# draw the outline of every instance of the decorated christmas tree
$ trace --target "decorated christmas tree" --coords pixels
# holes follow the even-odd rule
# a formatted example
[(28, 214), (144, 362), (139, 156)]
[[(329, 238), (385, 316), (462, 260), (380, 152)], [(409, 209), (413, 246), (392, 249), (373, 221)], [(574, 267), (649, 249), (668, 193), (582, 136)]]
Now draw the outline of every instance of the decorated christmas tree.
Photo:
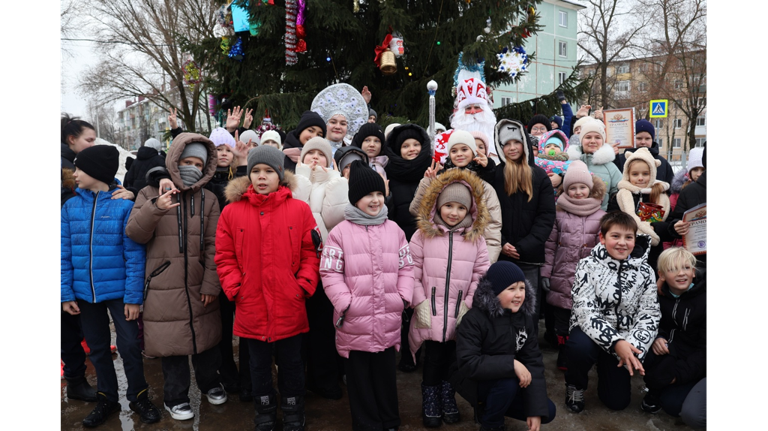
[[(360, 91), (366, 85), (372, 94), (370, 105), (379, 115), (379, 124), (395, 121), (409, 121), (424, 125), (428, 124), (428, 98), (426, 86), (431, 79), (437, 82), (436, 121), (446, 121), (453, 109), (459, 55), (466, 69), (481, 69), (488, 86), (517, 82), (523, 72), (504, 68), (503, 53), (525, 52), (525, 39), (541, 29), (534, 9), (540, 1), (490, 0), (235, 0), (230, 8), (222, 7), (217, 33), (222, 38), (198, 49), (221, 51), (204, 78), (217, 99), (217, 108), (225, 110), (237, 106), (253, 108), (257, 116), (268, 110), (274, 122), (286, 129), (295, 127), (302, 112), (308, 109), (317, 93), (332, 83), (348, 83)], [(574, 97), (575, 80), (573, 76), (564, 85), (567, 97)], [(540, 103), (544, 112), (552, 101), (543, 100), (525, 103), (520, 109)], [(533, 61), (535, 54), (528, 52), (527, 61)]]

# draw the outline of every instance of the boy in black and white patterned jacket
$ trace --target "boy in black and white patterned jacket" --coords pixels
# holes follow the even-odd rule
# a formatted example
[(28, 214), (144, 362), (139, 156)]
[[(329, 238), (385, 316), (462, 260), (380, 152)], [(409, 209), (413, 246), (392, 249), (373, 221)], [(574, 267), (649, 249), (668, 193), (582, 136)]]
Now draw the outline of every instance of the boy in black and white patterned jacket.
[(584, 409), (583, 393), (587, 388), (589, 370), (597, 363), (598, 381), (598, 397), (611, 410), (623, 410), (629, 405), (631, 397), (630, 377), (636, 372), (644, 375), (642, 361), (656, 336), (660, 319), (660, 314), (654, 273), (647, 261), (650, 248), (650, 238), (645, 235), (636, 235), (637, 225), (632, 216), (619, 212), (610, 212), (601, 219), (600, 243), (593, 248), (589, 257), (580, 260), (576, 270), (573, 290), (573, 310), (570, 322), (571, 335), (566, 345), (568, 368), (566, 372), (566, 404), (571, 411), (578, 413)]

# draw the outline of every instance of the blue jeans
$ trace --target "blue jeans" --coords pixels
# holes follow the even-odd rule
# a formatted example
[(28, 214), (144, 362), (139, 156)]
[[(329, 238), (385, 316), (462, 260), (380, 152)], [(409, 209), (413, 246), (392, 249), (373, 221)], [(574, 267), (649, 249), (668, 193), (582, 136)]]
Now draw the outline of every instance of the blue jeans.
[(144, 375), (143, 362), (138, 335), (139, 331), (137, 321), (126, 321), (124, 311), (125, 305), (122, 300), (117, 299), (94, 303), (81, 300), (77, 301), (81, 311), (80, 316), (83, 331), (87, 343), (90, 349), (90, 359), (96, 371), (98, 381), (97, 390), (105, 395), (111, 401), (118, 402), (118, 382), (110, 349), (111, 335), (107, 310), (111, 314), (117, 336), (116, 344), (124, 365), (125, 373), (128, 385), (126, 394), (129, 401), (136, 401), (137, 395), (148, 388)]
[(598, 396), (605, 406), (613, 410), (624, 410), (631, 402), (631, 377), (625, 367), (618, 367), (618, 361), (613, 355), (606, 352), (600, 347), (578, 327), (574, 327), (565, 346), (568, 360), (568, 369), (565, 375), (566, 384), (574, 385), (577, 389), (586, 390), (588, 383), (588, 374), (591, 368), (597, 363), (598, 384)]
[[(487, 428), (500, 427), (504, 425), (504, 417), (506, 416), (523, 421), (527, 420), (528, 414), (525, 408), (525, 403), (526, 391), (519, 386), (520, 382), (516, 377), (504, 379), (483, 381), (478, 381), (478, 402), (484, 402), (484, 408), (479, 418), (481, 424)], [(556, 410), (554, 403), (547, 398), (548, 408), (548, 418), (542, 418), (542, 425), (550, 422), (555, 418)]]

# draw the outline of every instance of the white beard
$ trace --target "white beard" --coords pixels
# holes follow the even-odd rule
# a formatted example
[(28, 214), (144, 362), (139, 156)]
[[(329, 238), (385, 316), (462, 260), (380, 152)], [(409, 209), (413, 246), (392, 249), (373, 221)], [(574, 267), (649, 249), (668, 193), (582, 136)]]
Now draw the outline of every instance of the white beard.
[(488, 137), (489, 143), (487, 152), (489, 157), (494, 154), (498, 158), (500, 154), (496, 151), (494, 139), (494, 130), (496, 123), (495, 113), (488, 107), (481, 112), (476, 114), (465, 114), (462, 109), (453, 114), (451, 118), (451, 128), (470, 132), (475, 131), (483, 132)]

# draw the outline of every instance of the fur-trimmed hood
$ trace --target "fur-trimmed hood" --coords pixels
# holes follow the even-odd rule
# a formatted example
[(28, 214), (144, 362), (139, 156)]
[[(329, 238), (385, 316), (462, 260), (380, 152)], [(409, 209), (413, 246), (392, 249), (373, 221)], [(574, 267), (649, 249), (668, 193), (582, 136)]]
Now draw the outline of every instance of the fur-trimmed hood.
[(469, 211), (473, 220), (472, 226), (464, 229), (463, 234), (468, 241), (473, 242), (484, 234), (485, 229), (490, 221), (490, 214), (485, 203), (482, 198), (485, 190), (484, 182), (478, 176), (470, 171), (458, 168), (453, 168), (434, 178), (427, 188), (419, 206), (417, 220), (417, 226), (427, 239), (443, 235), (447, 228), (436, 224), (434, 218), (437, 211), (436, 203), (443, 190), (452, 183), (459, 182), (470, 188), (472, 198), (472, 206)]
[(602, 147), (592, 155), (582, 153), (582, 148), (580, 144), (579, 146), (573, 145), (569, 146), (567, 152), (571, 160), (581, 160), (588, 164), (589, 166), (590, 162), (587, 162), (587, 158), (591, 157), (591, 164), (602, 165), (613, 162), (616, 156), (613, 148), (610, 144), (604, 143)]
[[(473, 297), (473, 303), (472, 307), (482, 311), (491, 317), (498, 317), (503, 315), (505, 311), (500, 302), (497, 296), (493, 291), (492, 283), (484, 276), (480, 280)], [(533, 315), (536, 301), (536, 292), (527, 280), (525, 281), (526, 295), (520, 310), (524, 313), (529, 315)]]
[[(251, 185), (250, 175), (246, 176), (240, 177), (234, 179), (229, 182), (224, 191), (227, 202), (231, 203), (239, 201)], [(284, 186), (289, 188), (293, 192), (297, 186), (297, 181), (295, 175), (291, 171), (285, 170), (284, 179), (280, 182), (280, 186)]]

